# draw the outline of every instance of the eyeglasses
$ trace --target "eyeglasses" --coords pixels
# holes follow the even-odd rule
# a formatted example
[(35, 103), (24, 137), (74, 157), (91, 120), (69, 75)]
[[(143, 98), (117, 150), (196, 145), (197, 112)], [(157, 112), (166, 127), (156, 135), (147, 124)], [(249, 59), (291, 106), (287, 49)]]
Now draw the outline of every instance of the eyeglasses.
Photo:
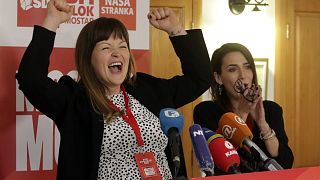
[(261, 89), (259, 85), (257, 86), (253, 84), (252, 85), (251, 87), (246, 87), (246, 85), (239, 79), (235, 82), (234, 86), (234, 90), (238, 93), (242, 94), (245, 99), (250, 102), (252, 102), (261, 95), (260, 94)]

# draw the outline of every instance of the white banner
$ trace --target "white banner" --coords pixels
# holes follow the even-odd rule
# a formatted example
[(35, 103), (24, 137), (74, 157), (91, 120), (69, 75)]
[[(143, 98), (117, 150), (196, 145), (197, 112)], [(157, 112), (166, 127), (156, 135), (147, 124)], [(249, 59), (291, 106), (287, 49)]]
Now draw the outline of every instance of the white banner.
[[(130, 41), (130, 45), (132, 49), (149, 50), (149, 23), (147, 18), (147, 14), (149, 10), (149, 0), (67, 0), (75, 7), (71, 20), (65, 23), (58, 29), (56, 38), (55, 47), (67, 47), (71, 48), (75, 47), (75, 43), (78, 35), (82, 27), (88, 22), (102, 16), (118, 18), (125, 24), (129, 31)], [(34, 23), (35, 24), (41, 25), (46, 9), (47, 0), (20, 0), (16, 1), (12, 0), (8, 1), (2, 0), (0, 8), (0, 21), (1, 25), (0, 34), (0, 46), (13, 46), (26, 47), (30, 41)]]

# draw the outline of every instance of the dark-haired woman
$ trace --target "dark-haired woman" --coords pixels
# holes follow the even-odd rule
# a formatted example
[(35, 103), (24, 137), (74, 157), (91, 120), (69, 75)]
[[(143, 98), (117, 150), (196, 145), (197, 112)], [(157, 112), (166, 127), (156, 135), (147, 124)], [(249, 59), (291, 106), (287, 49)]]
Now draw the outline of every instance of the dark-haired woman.
[[(233, 112), (242, 118), (251, 130), (253, 134), (253, 142), (257, 144), (264, 152), (268, 157), (273, 158), (284, 168), (291, 168), (293, 164), (293, 154), (288, 144), (288, 138), (285, 131), (282, 109), (277, 103), (271, 101), (263, 100), (261, 94), (261, 89), (257, 82), (257, 76), (253, 57), (248, 49), (244, 46), (238, 43), (226, 43), (213, 52), (211, 62), (211, 66), (213, 74), (213, 82), (210, 89), (212, 100), (202, 102), (195, 107), (194, 112), (194, 122), (210, 129), (214, 131), (218, 130), (218, 124), (222, 115), (227, 112)], [(247, 157), (247, 162), (243, 161), (241, 169), (246, 172), (263, 170), (258, 163), (252, 162), (255, 161), (247, 152), (239, 150), (239, 154)]]

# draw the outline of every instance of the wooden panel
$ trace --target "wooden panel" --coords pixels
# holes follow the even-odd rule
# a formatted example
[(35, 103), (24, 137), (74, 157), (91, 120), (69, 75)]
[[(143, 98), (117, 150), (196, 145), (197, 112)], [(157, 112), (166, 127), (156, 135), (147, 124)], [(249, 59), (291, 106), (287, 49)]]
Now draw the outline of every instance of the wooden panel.
[(297, 105), (298, 119), (297, 121), (296, 132), (300, 132), (298, 141), (296, 142), (298, 147), (296, 150), (297, 155), (296, 160), (300, 167), (309, 166), (315, 166), (320, 165), (320, 145), (317, 140), (320, 135), (320, 113), (319, 109), (320, 105), (320, 88), (319, 77), (320, 63), (319, 59), (320, 55), (320, 14), (302, 13), (297, 13), (296, 18), (296, 57), (297, 87), (297, 93), (298, 101)]
[(320, 1), (318, 0), (295, 0), (296, 6), (295, 10), (301, 12), (305, 12), (303, 11), (310, 12), (320, 12), (320, 8), (319, 10), (320, 5)]
[[(166, 32), (160, 31), (156, 28), (150, 27), (151, 43), (151, 70), (152, 74), (159, 77), (168, 78), (178, 74), (182, 74), (180, 61), (179, 60), (175, 53), (171, 43), (170, 42), (168, 35)], [(172, 8), (174, 11), (180, 18), (179, 20), (182, 21), (183, 26), (184, 24), (183, 20), (184, 16), (184, 9), (182, 8)], [(154, 50), (152, 49), (155, 48)]]
[[(160, 77), (169, 78), (177, 74), (181, 74), (181, 66), (180, 62), (177, 57), (171, 44), (168, 35), (164, 32), (162, 32), (150, 26), (151, 62), (151, 74)], [(196, 104), (202, 100), (199, 97), (197, 100), (181, 108), (180, 109), (184, 117), (184, 126), (182, 134), (182, 142), (184, 150), (185, 161), (187, 170), (188, 177), (200, 177), (200, 172), (196, 161), (193, 156), (192, 145), (189, 134), (189, 128), (193, 123), (193, 110)], [(173, 9), (175, 13), (179, 15), (180, 20), (186, 29), (190, 29), (194, 23), (196, 25), (200, 24), (199, 20), (200, 16), (193, 14), (192, 0), (150, 0), (150, 8), (163, 7), (169, 7)], [(197, 9), (197, 14), (200, 14), (201, 1), (197, 0), (198, 6), (194, 9)]]
[(320, 0), (282, 0), (276, 1), (276, 57), (275, 80), (275, 99), (283, 107), (285, 120), (285, 125), (289, 139), (289, 143), (294, 153), (295, 159), (293, 167), (320, 166), (320, 146), (317, 139), (320, 134), (319, 127), (320, 129), (320, 87), (318, 78), (320, 67), (319, 57), (320, 41)]
[[(296, 105), (297, 98), (296, 97), (296, 74), (295, 70), (296, 66), (294, 56), (294, 15), (294, 1), (290, 0), (283, 0), (279, 1), (276, 1), (276, 30), (275, 71), (275, 101), (281, 105), (283, 109), (283, 114), (285, 123), (285, 127), (289, 140), (289, 144), (295, 156), (297, 147), (295, 139), (299, 137), (295, 129), (297, 120)], [(293, 163), (296, 164), (296, 161)]]

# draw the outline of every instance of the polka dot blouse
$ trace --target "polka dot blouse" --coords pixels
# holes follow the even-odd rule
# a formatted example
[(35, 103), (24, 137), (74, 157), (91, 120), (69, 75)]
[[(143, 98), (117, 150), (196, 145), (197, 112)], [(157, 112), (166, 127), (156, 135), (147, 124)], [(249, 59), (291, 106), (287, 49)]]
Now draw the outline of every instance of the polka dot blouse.
[[(134, 158), (134, 153), (145, 152), (153, 152), (160, 172), (163, 179), (172, 179), (166, 156), (164, 151), (166, 147), (168, 140), (164, 133), (162, 131), (160, 125), (160, 120), (137, 100), (127, 93), (129, 100), (129, 105), (134, 116), (139, 126), (144, 143), (143, 147), (138, 147), (134, 132), (128, 123), (124, 121), (122, 117), (117, 117), (111, 124), (104, 124), (104, 131), (99, 167), (98, 178), (99, 180), (114, 179), (141, 179), (139, 171)], [(107, 97), (120, 109), (125, 109), (124, 98), (122, 92), (121, 93)]]

